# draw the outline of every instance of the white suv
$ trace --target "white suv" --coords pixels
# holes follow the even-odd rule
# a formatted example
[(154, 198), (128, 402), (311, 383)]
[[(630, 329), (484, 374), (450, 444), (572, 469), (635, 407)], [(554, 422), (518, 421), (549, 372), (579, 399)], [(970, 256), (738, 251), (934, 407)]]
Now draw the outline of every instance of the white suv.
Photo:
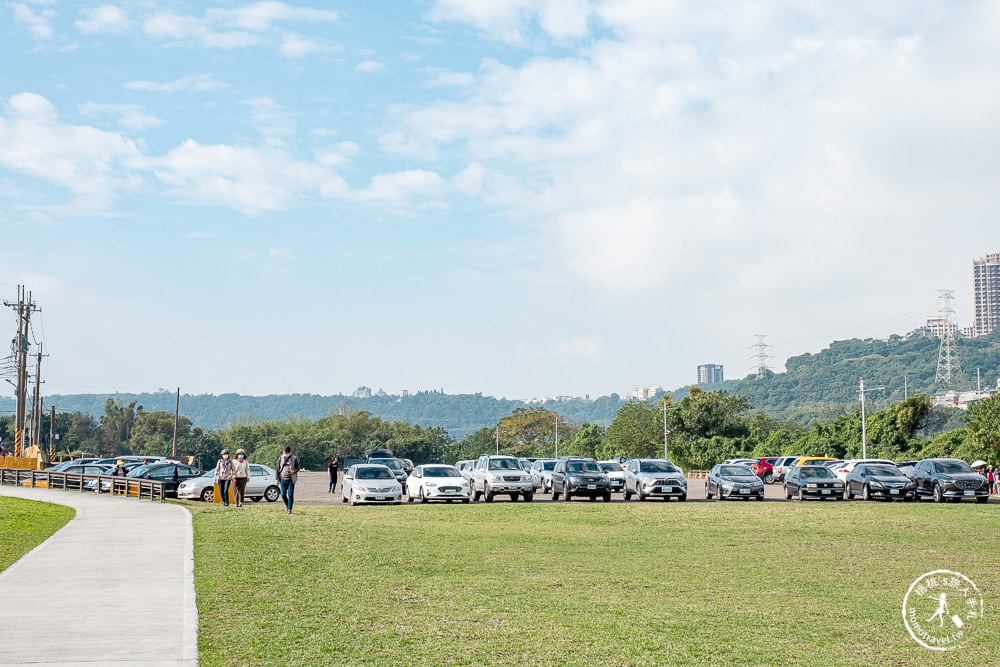
[(509, 494), (512, 500), (516, 501), (519, 495), (523, 497), (526, 502), (532, 502), (534, 491), (531, 478), (523, 469), (518, 459), (512, 456), (496, 455), (483, 455), (475, 462), (470, 479), (473, 500), (478, 501), (481, 495), (486, 502), (492, 502), (496, 494)]

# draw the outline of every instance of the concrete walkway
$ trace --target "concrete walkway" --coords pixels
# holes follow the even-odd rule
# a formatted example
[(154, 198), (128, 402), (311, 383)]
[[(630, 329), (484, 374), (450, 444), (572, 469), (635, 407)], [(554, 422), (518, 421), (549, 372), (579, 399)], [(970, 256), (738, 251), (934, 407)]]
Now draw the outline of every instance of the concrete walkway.
[(197, 624), (193, 572), (193, 534), (190, 514), (182, 507), (150, 501), (66, 491), (0, 486), (0, 495), (52, 502), (76, 508), (76, 517), (45, 542), (0, 574), (0, 606), (4, 624), (0, 646), (0, 664), (151, 666), (197, 666)]

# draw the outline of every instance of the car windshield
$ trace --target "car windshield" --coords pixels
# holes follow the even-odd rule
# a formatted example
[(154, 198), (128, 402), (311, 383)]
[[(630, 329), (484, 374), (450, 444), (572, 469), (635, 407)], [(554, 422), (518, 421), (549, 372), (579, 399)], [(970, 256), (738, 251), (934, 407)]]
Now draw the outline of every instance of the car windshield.
[(953, 474), (960, 473), (973, 473), (974, 471), (969, 464), (961, 461), (950, 461), (946, 462), (938, 462), (935, 464), (937, 473)]
[(723, 476), (756, 476), (749, 467), (741, 465), (727, 465), (720, 468), (719, 474)]
[(155, 468), (157, 464), (149, 464), (151, 465), (140, 466), (132, 469), (127, 472), (125, 476), (132, 477), (139, 477), (143, 475), (147, 472)]
[(429, 478), (431, 477), (440, 478), (462, 477), (458, 470), (452, 467), (430, 467), (424, 469), (423, 476)]
[(489, 470), (521, 470), (520, 462), (515, 459), (507, 459), (502, 458), (498, 459), (489, 459)]
[(402, 470), (402, 465), (400, 461), (396, 459), (389, 459), (379, 460), (380, 465), (384, 465), (388, 467), (393, 470)]
[(836, 476), (827, 468), (819, 466), (808, 466), (801, 468), (800, 476), (804, 478), (818, 479), (833, 478)]
[(548, 461), (543, 463), (543, 468), (541, 468), (545, 471), (553, 471), (556, 464), (556, 462), (554, 461)]
[(602, 472), (600, 467), (595, 461), (569, 461), (567, 464), (567, 471), (572, 472), (581, 472), (598, 473)]
[(640, 463), (639, 472), (646, 473), (668, 473), (677, 472), (677, 469), (671, 463), (660, 461), (644, 461)]
[(602, 470), (606, 472), (622, 472), (623, 470), (620, 464), (614, 463), (600, 463)]
[(877, 476), (900, 476), (901, 472), (894, 466), (882, 464), (878, 465), (867, 465), (866, 469), (869, 474)]
[(356, 479), (374, 480), (381, 479), (394, 479), (394, 477), (390, 471), (384, 468), (368, 467), (370, 468), (361, 468), (356, 471)]

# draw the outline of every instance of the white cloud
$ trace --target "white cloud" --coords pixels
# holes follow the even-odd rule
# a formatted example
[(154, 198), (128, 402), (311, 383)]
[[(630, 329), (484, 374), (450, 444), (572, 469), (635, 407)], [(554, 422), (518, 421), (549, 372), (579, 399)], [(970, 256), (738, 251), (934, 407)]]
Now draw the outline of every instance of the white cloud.
[(9, 3), (8, 7), (12, 8), (14, 20), (23, 25), (37, 38), (50, 41), (53, 37), (53, 29), (50, 22), (59, 14), (54, 10), (48, 9), (42, 10), (37, 13), (24, 3)]
[(85, 17), (74, 22), (75, 27), (84, 34), (121, 33), (128, 31), (134, 25), (120, 8), (113, 5), (102, 5), (97, 7), (81, 9), (81, 14)]
[(118, 125), (129, 130), (144, 130), (162, 125), (164, 121), (146, 112), (141, 106), (132, 104), (100, 104), (90, 101), (78, 105), (79, 111), (85, 115), (92, 116), (108, 115), (114, 117)]
[(3, 106), (0, 115), (0, 165), (66, 188), (75, 194), (77, 207), (87, 209), (103, 208), (116, 198), (119, 188), (135, 185), (137, 179), (128, 167), (130, 162), (140, 154), (135, 142), (123, 135), (86, 126), (60, 124), (56, 107), (44, 97), (31, 93), (20, 93), (10, 97)]
[(295, 261), (295, 255), (293, 250), (289, 248), (271, 248), (269, 251), (269, 256), (275, 258), (291, 261)]
[(125, 84), (125, 88), (132, 90), (163, 92), (208, 92), (227, 87), (229, 85), (215, 80), (213, 74), (199, 74), (186, 76), (173, 81), (160, 83), (142, 80), (130, 81)]
[(593, 11), (592, 3), (588, 0), (492, 0), (488, 2), (477, 0), (436, 0), (427, 13), (427, 19), (435, 23), (448, 22), (467, 23), (497, 39), (516, 44), (524, 42), (526, 30), (532, 21), (536, 21), (541, 29), (554, 38), (561, 39), (585, 37), (588, 33), (588, 21)]
[(231, 9), (209, 9), (206, 13), (206, 17), (211, 21), (255, 32), (263, 32), (269, 30), (275, 23), (292, 21), (313, 23), (337, 21), (338, 17), (337, 11), (321, 10), (308, 7), (295, 7), (282, 2), (262, 1)]
[(366, 60), (356, 65), (354, 69), (355, 71), (363, 73), (373, 73), (381, 70), (383, 67), (382, 63), (372, 60)]
[(355, 199), (362, 201), (393, 205), (400, 205), (421, 198), (431, 198), (439, 196), (447, 190), (447, 183), (436, 172), (420, 169), (396, 172), (379, 174), (373, 177), (368, 188), (352, 193)]
[(333, 146), (317, 148), (314, 152), (314, 158), (317, 163), (325, 166), (332, 167), (341, 166), (350, 163), (351, 160), (359, 155), (360, 151), (358, 144), (350, 141), (340, 142)]

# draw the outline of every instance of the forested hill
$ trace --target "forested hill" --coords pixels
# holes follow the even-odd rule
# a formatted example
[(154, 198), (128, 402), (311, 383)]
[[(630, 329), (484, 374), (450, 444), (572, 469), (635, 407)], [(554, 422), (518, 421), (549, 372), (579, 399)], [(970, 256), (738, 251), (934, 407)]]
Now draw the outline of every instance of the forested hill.
[[(858, 378), (864, 376), (871, 398), (880, 409), (904, 399), (904, 376), (908, 393), (935, 393), (941, 389), (935, 383), (939, 341), (935, 338), (906, 338), (895, 336), (887, 340), (852, 340), (835, 342), (821, 352), (789, 358), (786, 363), (787, 372), (704, 386), (707, 391), (722, 389), (748, 397), (754, 407), (778, 418), (807, 423), (825, 419), (850, 409), (857, 404)], [(257, 396), (223, 395), (181, 395), (181, 412), (206, 431), (248, 418), (266, 420), (302, 416), (310, 418), (322, 417), (344, 406), (366, 411), (388, 421), (400, 420), (426, 427), (441, 426), (458, 439), (483, 427), (492, 426), (515, 409), (532, 406), (522, 401), (489, 397), (478, 394), (449, 395), (435, 392), (423, 392), (404, 398), (385, 396), (360, 399), (341, 395), (325, 396), (305, 394)], [(168, 392), (136, 394), (90, 394), (45, 396), (46, 404), (62, 412), (78, 411), (96, 416), (102, 415), (108, 397), (143, 406), (146, 411), (174, 411), (175, 394)], [(957, 341), (958, 360), (967, 379), (964, 388), (975, 389), (976, 369), (980, 370), (983, 387), (995, 387), (1000, 373), (1000, 330), (987, 337)], [(570, 422), (609, 425), (625, 401), (616, 394), (591, 401), (577, 399), (544, 405)], [(0, 413), (8, 414), (15, 408), (12, 398), (0, 398)], [(687, 386), (673, 392), (678, 399), (688, 392)], [(656, 368), (648, 374), (655, 377)]]
[[(449, 395), (435, 392), (421, 392), (407, 397), (379, 396), (360, 398), (340, 395), (326, 396), (307, 394), (244, 396), (238, 394), (206, 395), (181, 395), (180, 413), (191, 419), (195, 426), (208, 430), (250, 418), (263, 420), (295, 417), (318, 418), (329, 414), (344, 406), (366, 411), (385, 420), (394, 421), (400, 420), (426, 427), (441, 426), (458, 439), (485, 426), (492, 426), (517, 408), (531, 407), (525, 401), (495, 398), (476, 394)], [(97, 417), (104, 413), (104, 407), (108, 397), (127, 403), (134, 401), (148, 411), (175, 411), (176, 394), (169, 392), (136, 394), (131, 393), (59, 395), (46, 396), (46, 405), (53, 406), (60, 412), (81, 412)], [(591, 422), (609, 425), (625, 401), (614, 394), (592, 401), (578, 399), (546, 405), (555, 410), (566, 420), (580, 423)], [(13, 399), (2, 398), (0, 402), (0, 410), (13, 411)]]

